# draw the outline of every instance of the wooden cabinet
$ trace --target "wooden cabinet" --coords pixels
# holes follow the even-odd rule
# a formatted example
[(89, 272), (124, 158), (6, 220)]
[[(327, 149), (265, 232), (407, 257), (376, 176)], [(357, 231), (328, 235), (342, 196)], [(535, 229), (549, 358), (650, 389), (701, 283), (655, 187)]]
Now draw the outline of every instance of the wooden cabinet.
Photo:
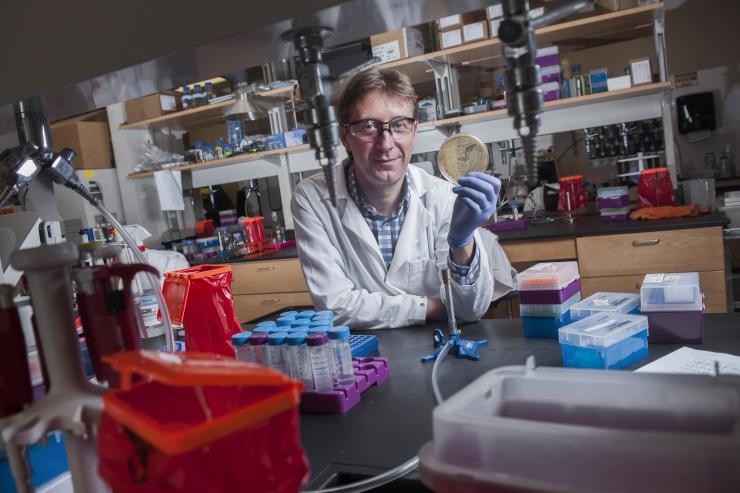
[(259, 261), (236, 263), (231, 265), (234, 276), (234, 280), (232, 284), (232, 292), (234, 296), (234, 306), (240, 322), (248, 322), (280, 309), (292, 306), (308, 306), (312, 304), (306, 283), (298, 259), (287, 259), (283, 260)]

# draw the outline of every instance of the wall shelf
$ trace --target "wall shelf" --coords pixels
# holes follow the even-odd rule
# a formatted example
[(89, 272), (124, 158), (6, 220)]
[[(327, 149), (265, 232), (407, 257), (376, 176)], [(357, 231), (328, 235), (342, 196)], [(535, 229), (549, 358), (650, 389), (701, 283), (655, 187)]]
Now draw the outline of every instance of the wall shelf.
[[(169, 128), (186, 130), (211, 124), (223, 122), (226, 113), (231, 106), (235, 104), (236, 100), (229, 100), (223, 102), (167, 114), (157, 117), (120, 125), (119, 129), (148, 129)], [(295, 84), (281, 88), (255, 93), (255, 98), (268, 100), (279, 99), (289, 99), (294, 96), (298, 85)]]

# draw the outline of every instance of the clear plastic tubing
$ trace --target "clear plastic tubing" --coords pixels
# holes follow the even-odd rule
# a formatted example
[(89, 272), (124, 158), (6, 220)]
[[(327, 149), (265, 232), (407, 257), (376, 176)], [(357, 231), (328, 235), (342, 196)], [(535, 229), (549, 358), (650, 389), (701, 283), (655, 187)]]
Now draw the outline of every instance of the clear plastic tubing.
[(242, 332), (232, 335), (231, 341), (235, 351), (236, 360), (250, 362), (254, 362), (254, 355), (252, 348), (249, 344), (249, 338), (252, 334), (248, 332)]
[(314, 333), (307, 336), (307, 344), (309, 352), (311, 367), (314, 383), (314, 389), (318, 392), (328, 392), (333, 390), (331, 355), (329, 349), (329, 340), (326, 333)]
[(310, 390), (314, 388), (313, 376), (311, 370), (311, 366), (310, 359), (306, 342), (308, 334), (304, 332), (291, 332), (286, 338), (289, 356), (290, 370), (290, 376), (295, 379), (300, 380), (304, 383), (306, 389)]
[(338, 326), (328, 331), (332, 353), (334, 358), (335, 368), (335, 375), (338, 385), (343, 386), (355, 384), (355, 377), (352, 362), (351, 349), (349, 343), (350, 329), (346, 326)]
[(290, 368), (289, 370), (288, 349), (286, 343), (286, 338), (288, 334), (285, 332), (277, 332), (269, 334), (268, 338), (268, 366), (284, 373), (289, 374)]
[(267, 357), (267, 353), (268, 349), (267, 344), (268, 334), (262, 333), (253, 333), (249, 338), (249, 344), (253, 352), (254, 362), (263, 365), (268, 365)]

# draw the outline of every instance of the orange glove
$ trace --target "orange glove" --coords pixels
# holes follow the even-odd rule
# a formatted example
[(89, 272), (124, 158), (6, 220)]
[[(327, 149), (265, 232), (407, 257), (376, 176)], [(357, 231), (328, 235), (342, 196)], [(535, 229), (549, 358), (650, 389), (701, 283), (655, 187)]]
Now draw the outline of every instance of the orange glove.
[(651, 207), (637, 209), (630, 214), (630, 218), (633, 220), (653, 220), (676, 217), (683, 217), (694, 216), (709, 212), (708, 208), (701, 208), (696, 205), (686, 205), (684, 206), (673, 206)]

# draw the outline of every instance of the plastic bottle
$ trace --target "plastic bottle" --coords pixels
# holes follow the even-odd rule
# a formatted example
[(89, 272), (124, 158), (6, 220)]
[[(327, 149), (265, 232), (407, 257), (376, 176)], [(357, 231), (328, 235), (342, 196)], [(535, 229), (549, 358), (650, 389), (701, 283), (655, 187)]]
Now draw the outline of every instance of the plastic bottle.
[(314, 384), (308, 348), (306, 342), (308, 335), (304, 332), (291, 332), (286, 338), (286, 342), (288, 346), (290, 369), (290, 377), (303, 381), (306, 389), (310, 390), (314, 388)]
[(276, 211), (272, 211), (271, 216), (275, 232), (275, 242), (279, 245), (286, 241), (286, 235), (284, 226), (281, 223), (279, 219), (278, 212)]
[(289, 373), (288, 351), (286, 343), (286, 337), (289, 335), (285, 332), (273, 332), (268, 337), (268, 366), (287, 374)]
[(349, 343), (350, 329), (346, 326), (339, 326), (329, 330), (328, 335), (330, 339), (332, 353), (334, 358), (335, 368), (335, 374), (338, 385), (342, 386), (354, 384), (355, 378), (352, 362), (351, 349)]
[(321, 334), (316, 333), (308, 335), (307, 340), (314, 386), (314, 390), (318, 392), (328, 392), (333, 390), (331, 356), (328, 336), (325, 333)]
[(210, 82), (206, 82), (205, 85), (206, 103), (210, 105), (210, 100), (215, 98), (216, 96), (215, 90), (213, 84)]
[(207, 100), (205, 92), (200, 84), (195, 84), (193, 87), (193, 107), (199, 107), (207, 104)]
[(223, 139), (219, 138), (217, 138), (215, 142), (214, 149), (214, 157), (217, 159), (223, 159), (224, 157), (224, 144)]
[(249, 344), (252, 349), (254, 358), (254, 362), (263, 365), (267, 365), (267, 344), (268, 334), (262, 333), (253, 333), (249, 338)]
[(193, 98), (191, 90), (189, 86), (183, 86), (183, 94), (181, 97), (181, 101), (182, 109), (185, 110), (189, 109), (193, 107)]
[(242, 332), (232, 335), (232, 344), (235, 350), (236, 359), (240, 361), (250, 362), (254, 362), (254, 354), (252, 348), (249, 344), (249, 338), (253, 333), (246, 331), (248, 332)]

